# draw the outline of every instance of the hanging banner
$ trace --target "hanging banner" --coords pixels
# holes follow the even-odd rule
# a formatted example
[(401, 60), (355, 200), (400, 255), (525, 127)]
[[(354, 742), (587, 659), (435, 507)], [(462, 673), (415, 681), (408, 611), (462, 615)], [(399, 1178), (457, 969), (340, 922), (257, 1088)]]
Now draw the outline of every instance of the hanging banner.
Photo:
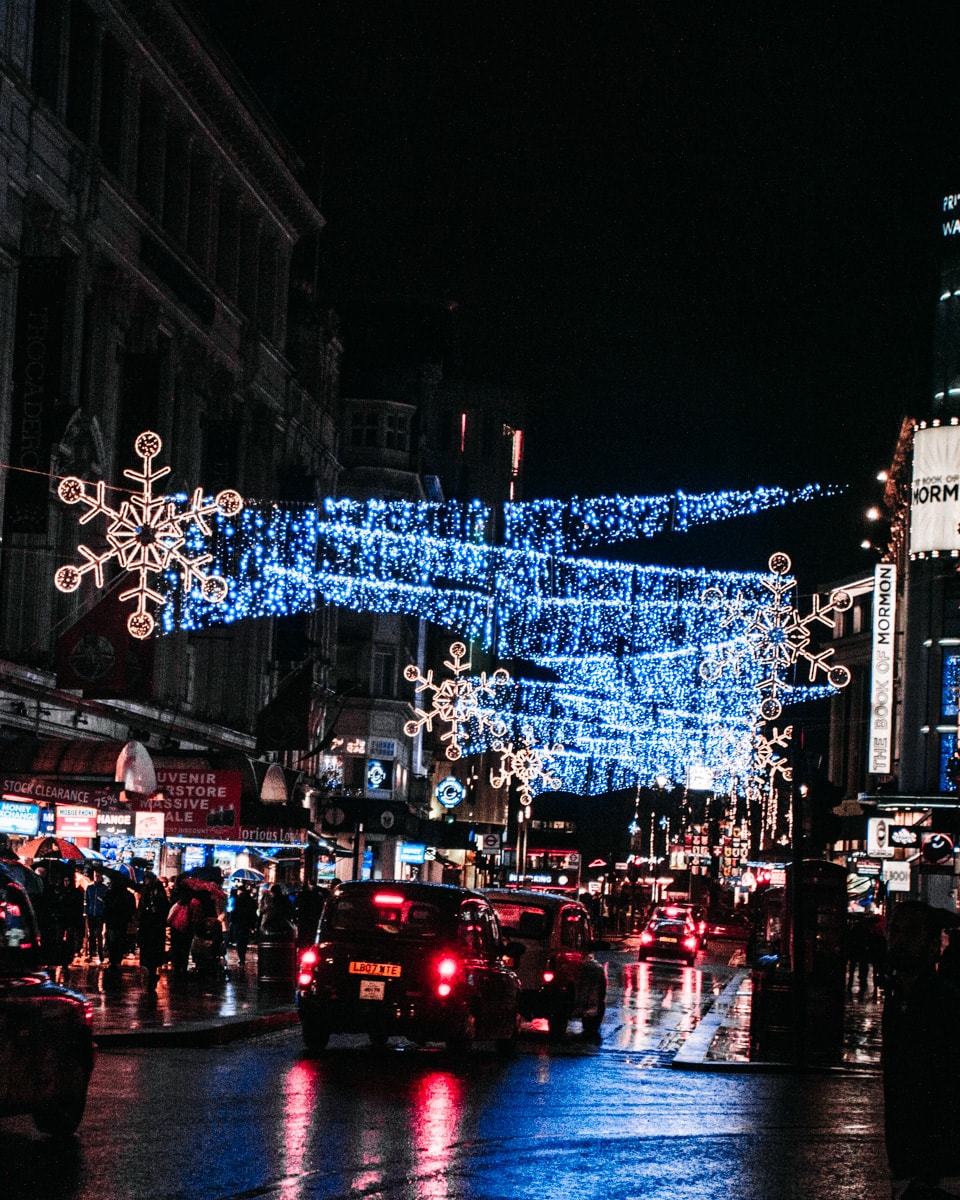
[(85, 697), (104, 698), (150, 699), (152, 695), (155, 639), (131, 639), (127, 628), (128, 606), (118, 600), (123, 587), (119, 586), (108, 593), (88, 612), (58, 638), (56, 657), (57, 685), (61, 688), (82, 692)]
[(869, 731), (869, 758), (868, 773), (888, 776), (892, 769), (894, 664), (897, 574), (895, 565), (890, 563), (878, 563), (875, 568), (873, 611), (870, 726)]
[(960, 426), (944, 425), (917, 429), (915, 433), (910, 528), (910, 555), (919, 557), (960, 551), (960, 533), (957, 528), (960, 517)]
[(50, 485), (49, 475), (52, 443), (62, 429), (60, 413), (66, 258), (23, 258), (19, 270), (11, 384), (11, 428), (10, 461), (4, 503), (4, 531), (7, 536), (14, 533), (46, 534)]

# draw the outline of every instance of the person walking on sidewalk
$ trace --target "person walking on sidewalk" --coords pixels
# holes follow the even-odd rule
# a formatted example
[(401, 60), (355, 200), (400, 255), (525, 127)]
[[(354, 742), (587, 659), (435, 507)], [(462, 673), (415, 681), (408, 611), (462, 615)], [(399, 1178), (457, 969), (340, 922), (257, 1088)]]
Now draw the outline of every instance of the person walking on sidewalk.
[(168, 897), (163, 884), (153, 871), (147, 870), (144, 875), (144, 882), (138, 907), (137, 932), (141, 967), (144, 977), (144, 986), (148, 992), (156, 992), (159, 971), (166, 959), (167, 918), (170, 906)]
[(257, 901), (246, 883), (240, 883), (234, 893), (234, 902), (230, 917), (229, 939), (235, 947), (240, 966), (244, 965), (250, 940), (258, 921)]
[(184, 978), (188, 973), (191, 944), (202, 917), (200, 902), (194, 892), (179, 878), (170, 897), (173, 902), (169, 910), (167, 920), (170, 930), (170, 957), (175, 978)]
[(882, 1019), (882, 1053), (885, 1135), (893, 1198), (903, 1200), (960, 1195), (960, 1109), (956, 1102), (957, 1079), (960, 1075), (960, 1052), (954, 1032), (960, 1022), (960, 980), (953, 974), (949, 961), (941, 967), (942, 930), (957, 917), (920, 901), (904, 901), (895, 906), (888, 925), (888, 984)]
[(296, 944), (299, 952), (314, 943), (325, 897), (323, 893), (316, 887), (310, 879), (305, 879), (301, 889), (296, 896), (295, 908)]
[(93, 882), (87, 886), (84, 896), (84, 906), (87, 934), (87, 956), (92, 961), (95, 957), (102, 963), (105, 957), (104, 950), (104, 904), (107, 888), (101, 872), (94, 872)]
[(120, 879), (112, 879), (104, 900), (104, 922), (108, 962), (109, 968), (118, 969), (129, 948), (130, 927), (136, 916), (136, 902), (132, 893)]

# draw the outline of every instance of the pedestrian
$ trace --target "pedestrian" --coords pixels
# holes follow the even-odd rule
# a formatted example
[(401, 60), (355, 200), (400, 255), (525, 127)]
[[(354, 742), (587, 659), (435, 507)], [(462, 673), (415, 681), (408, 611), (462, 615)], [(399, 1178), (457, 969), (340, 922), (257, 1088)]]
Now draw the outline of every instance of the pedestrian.
[(170, 955), (174, 976), (178, 978), (185, 977), (188, 970), (191, 945), (202, 916), (199, 902), (193, 890), (179, 877), (171, 894), (172, 904), (168, 911), (167, 921), (170, 931)]
[(293, 925), (293, 908), (282, 886), (278, 883), (274, 883), (270, 888), (264, 907), (260, 927), (264, 932), (273, 933), (278, 933), (291, 930)]
[(58, 928), (58, 940), (62, 949), (62, 965), (69, 966), (82, 949), (84, 937), (84, 893), (77, 883), (72, 871), (64, 876), (58, 898), (57, 912)]
[(42, 960), (45, 965), (54, 966), (58, 964), (58, 959), (55, 884), (45, 865), (41, 865), (34, 868), (40, 887), (35, 913), (37, 920)]
[(87, 943), (86, 950), (87, 956), (91, 961), (96, 957), (101, 964), (105, 959), (103, 934), (104, 928), (104, 904), (107, 888), (101, 872), (95, 870), (92, 882), (88, 886), (84, 895), (84, 906), (87, 934)]
[(867, 918), (863, 916), (854, 916), (849, 924), (847, 938), (847, 993), (853, 993), (854, 977), (857, 979), (859, 993), (862, 997), (866, 991), (870, 963)]
[(870, 920), (867, 931), (867, 957), (869, 966), (872, 971), (873, 991), (874, 996), (882, 994), (886, 986), (887, 939), (882, 919), (878, 916)]
[(888, 983), (882, 1021), (882, 1053), (885, 1135), (893, 1198), (905, 1200), (960, 1194), (960, 1108), (956, 1101), (956, 1082), (960, 1074), (960, 1048), (954, 1033), (960, 1021), (960, 981), (951, 973), (949, 962), (940, 970), (942, 934), (952, 915), (919, 901), (903, 901), (892, 910), (888, 932)]
[(257, 901), (249, 887), (244, 883), (240, 883), (234, 892), (234, 901), (230, 916), (230, 925), (229, 938), (235, 947), (239, 964), (244, 965), (250, 940), (258, 921)]
[(144, 986), (149, 993), (157, 990), (159, 971), (167, 957), (167, 919), (170, 907), (168, 896), (163, 884), (151, 869), (144, 872), (144, 880), (137, 912), (137, 937), (140, 954), (140, 963), (144, 978)]
[(296, 943), (299, 951), (314, 943), (325, 897), (309, 879), (305, 879), (301, 889), (296, 896), (295, 907)]
[(136, 916), (136, 904), (133, 894), (122, 880), (114, 878), (107, 889), (104, 901), (104, 922), (106, 949), (109, 967), (114, 970), (119, 968), (129, 948), (130, 927)]

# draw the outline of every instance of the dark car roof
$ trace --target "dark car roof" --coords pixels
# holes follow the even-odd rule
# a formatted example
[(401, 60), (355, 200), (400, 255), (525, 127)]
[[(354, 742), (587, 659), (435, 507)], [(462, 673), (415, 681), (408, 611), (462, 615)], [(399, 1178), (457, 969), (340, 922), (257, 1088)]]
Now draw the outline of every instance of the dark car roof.
[(565, 905), (573, 905), (577, 907), (584, 907), (577, 898), (561, 894), (537, 891), (532, 889), (492, 889), (483, 889), (483, 894), (492, 902), (518, 903), (530, 905), (538, 905), (546, 909), (555, 909)]
[(364, 880), (362, 881), (346, 881), (336, 884), (330, 895), (331, 901), (338, 897), (393, 890), (400, 891), (412, 900), (433, 904), (440, 907), (449, 906), (457, 906), (465, 899), (470, 897), (486, 900), (484, 894), (478, 890), (465, 888), (454, 885), (405, 880)]

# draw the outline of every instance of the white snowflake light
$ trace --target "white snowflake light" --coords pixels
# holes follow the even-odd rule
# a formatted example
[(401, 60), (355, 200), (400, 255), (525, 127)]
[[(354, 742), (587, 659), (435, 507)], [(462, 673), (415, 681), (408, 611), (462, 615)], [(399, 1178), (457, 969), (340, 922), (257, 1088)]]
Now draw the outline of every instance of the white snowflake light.
[(558, 790), (562, 782), (548, 767), (549, 760), (563, 753), (564, 747), (558, 744), (552, 747), (538, 748), (533, 745), (533, 729), (525, 726), (518, 746), (512, 742), (506, 743), (499, 739), (493, 742), (493, 748), (501, 754), (501, 764), (498, 772), (491, 770), (490, 779), (491, 785), (496, 788), (508, 786), (515, 780), (518, 784), (519, 799), (525, 810), (529, 812), (533, 797), (533, 785), (539, 781), (543, 789)]
[(735, 634), (730, 643), (715, 650), (700, 666), (701, 677), (712, 682), (729, 666), (738, 671), (751, 658), (765, 674), (755, 686), (760, 696), (758, 715), (765, 721), (775, 721), (783, 712), (782, 696), (789, 686), (787, 674), (800, 661), (807, 663), (811, 683), (821, 673), (834, 688), (843, 688), (851, 681), (848, 667), (829, 662), (835, 651), (829, 647), (816, 654), (811, 648), (813, 623), (818, 622), (832, 629), (835, 625), (835, 615), (851, 608), (853, 597), (843, 589), (834, 590), (825, 606), (818, 595), (813, 596), (813, 611), (804, 618), (788, 600), (796, 582), (789, 575), (792, 564), (788, 554), (778, 552), (770, 556), (769, 565), (772, 576), (763, 579), (763, 585), (773, 596), (769, 603), (756, 606), (751, 613), (738, 596), (735, 602), (725, 601), (718, 589), (706, 589), (701, 601), (707, 609), (723, 608), (722, 626), (746, 625), (739, 639)]
[(147, 606), (150, 601), (161, 605), (166, 597), (150, 583), (150, 577), (178, 567), (186, 591), (196, 583), (207, 601), (221, 603), (228, 593), (227, 581), (217, 575), (207, 575), (200, 569), (212, 560), (210, 553), (192, 557), (185, 551), (190, 525), (195, 525), (208, 538), (212, 531), (204, 518), (215, 512), (234, 517), (243, 507), (242, 497), (234, 490), (223, 490), (211, 501), (204, 501), (202, 488), (196, 488), (186, 510), (178, 512), (173, 498), (154, 495), (154, 484), (171, 472), (169, 466), (154, 471), (153, 462), (163, 446), (159, 435), (146, 430), (137, 437), (133, 446), (143, 462), (142, 472), (126, 469), (123, 475), (141, 485), (141, 492), (123, 500), (118, 510), (106, 503), (106, 484), (98, 480), (91, 495), (87, 493), (87, 483), (73, 476), (62, 479), (57, 493), (65, 504), (84, 504), (87, 510), (78, 520), (82, 526), (102, 514), (107, 520), (106, 539), (110, 548), (100, 555), (83, 544), (77, 546), (83, 565), (63, 565), (54, 575), (55, 587), (66, 594), (77, 590), (84, 575), (92, 572), (96, 587), (104, 587), (104, 567), (113, 560), (124, 571), (136, 576), (136, 584), (118, 594), (121, 601), (136, 598), (136, 609), (127, 619), (127, 629), (134, 638), (146, 639), (154, 632), (155, 620)]
[(435, 683), (432, 668), (425, 677), (414, 663), (404, 668), (404, 678), (416, 684), (415, 692), (432, 692), (431, 708), (419, 708), (413, 705), (414, 718), (405, 723), (404, 732), (412, 738), (424, 729), (431, 731), (435, 720), (447, 726), (440, 739), (447, 743), (445, 753), (448, 760), (455, 761), (462, 757), (464, 740), (469, 741), (470, 728), (488, 728), (494, 736), (502, 736), (506, 727), (483, 706), (484, 697), (494, 698), (497, 688), (510, 682), (510, 674), (503, 668), (498, 668), (488, 677), (486, 672), (481, 672), (478, 685), (463, 676), (471, 669), (470, 663), (464, 661), (467, 651), (464, 643), (456, 642), (450, 645), (451, 660), (443, 662), (453, 673), (453, 677)]

